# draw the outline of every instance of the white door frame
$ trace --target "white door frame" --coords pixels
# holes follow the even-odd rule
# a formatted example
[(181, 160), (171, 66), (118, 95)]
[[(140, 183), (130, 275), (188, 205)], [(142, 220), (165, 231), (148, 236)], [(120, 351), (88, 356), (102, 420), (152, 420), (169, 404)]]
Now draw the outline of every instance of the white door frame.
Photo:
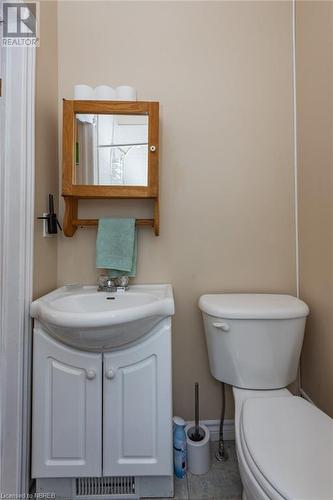
[(30, 369), (31, 325), (29, 310), (32, 297), (33, 242), (34, 200), (34, 160), (35, 138), (35, 48), (5, 48), (1, 47), (2, 69), (4, 77), (1, 109), (0, 146), (1, 150), (0, 167), (0, 356), (0, 493), (27, 493), (29, 486), (30, 448), (29, 444), (30, 426)]

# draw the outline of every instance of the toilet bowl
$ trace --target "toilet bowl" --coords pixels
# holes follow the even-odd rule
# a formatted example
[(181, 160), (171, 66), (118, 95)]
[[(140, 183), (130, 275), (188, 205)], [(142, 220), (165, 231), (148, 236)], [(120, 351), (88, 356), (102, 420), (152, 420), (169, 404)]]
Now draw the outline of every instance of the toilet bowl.
[(333, 498), (333, 420), (307, 401), (291, 394), (286, 388), (296, 378), (306, 319), (309, 309), (305, 303), (292, 296), (271, 294), (213, 294), (201, 296), (199, 304), (203, 317), (211, 372), (216, 379), (232, 385), (235, 402), (235, 423), (236, 447), (240, 473), (243, 485), (243, 500), (328, 500)]

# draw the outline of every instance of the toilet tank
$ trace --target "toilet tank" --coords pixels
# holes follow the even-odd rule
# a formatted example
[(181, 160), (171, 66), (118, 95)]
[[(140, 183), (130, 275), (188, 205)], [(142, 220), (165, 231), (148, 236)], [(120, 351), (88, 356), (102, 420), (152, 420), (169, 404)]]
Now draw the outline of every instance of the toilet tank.
[(201, 296), (198, 307), (202, 310), (211, 373), (217, 379), (236, 387), (251, 389), (276, 389), (285, 387), (296, 379), (306, 320), (309, 310), (306, 304), (293, 296), (272, 294), (209, 294)]

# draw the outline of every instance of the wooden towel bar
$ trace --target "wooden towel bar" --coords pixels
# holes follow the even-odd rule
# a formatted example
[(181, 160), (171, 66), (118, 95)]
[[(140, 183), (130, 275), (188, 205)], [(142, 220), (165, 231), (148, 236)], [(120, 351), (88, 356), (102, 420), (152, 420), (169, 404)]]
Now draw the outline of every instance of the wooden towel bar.
[[(97, 226), (98, 224), (98, 219), (74, 219), (72, 222), (73, 225), (77, 227), (92, 226)], [(138, 225), (154, 227), (154, 219), (136, 219), (136, 225)]]

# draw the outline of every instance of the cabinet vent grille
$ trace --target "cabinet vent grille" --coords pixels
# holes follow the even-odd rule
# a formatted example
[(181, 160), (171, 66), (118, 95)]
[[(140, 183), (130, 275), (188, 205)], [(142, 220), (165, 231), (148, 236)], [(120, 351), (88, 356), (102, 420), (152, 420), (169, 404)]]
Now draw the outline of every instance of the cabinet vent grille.
[(117, 496), (122, 495), (135, 495), (135, 478), (131, 476), (112, 476), (110, 477), (84, 477), (76, 479), (76, 496), (83, 497), (109, 495), (113, 495)]

